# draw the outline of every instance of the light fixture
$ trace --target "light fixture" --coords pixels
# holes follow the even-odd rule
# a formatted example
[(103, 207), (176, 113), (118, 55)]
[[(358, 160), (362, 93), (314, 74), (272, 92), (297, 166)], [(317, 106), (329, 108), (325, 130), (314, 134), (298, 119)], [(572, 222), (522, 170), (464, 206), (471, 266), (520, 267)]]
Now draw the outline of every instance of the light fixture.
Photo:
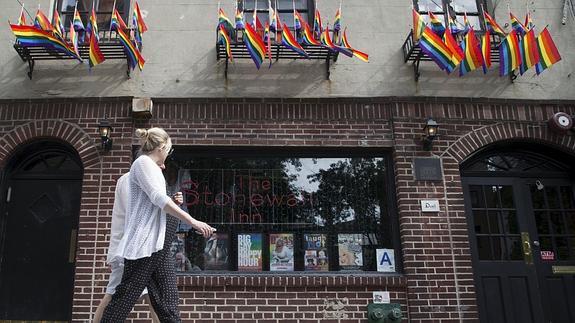
[(104, 116), (104, 120), (100, 120), (98, 127), (102, 142), (102, 149), (105, 151), (110, 151), (112, 147), (113, 141), (110, 137), (111, 131), (112, 133), (112, 128), (109, 121)]
[(437, 137), (438, 133), (438, 129), (439, 127), (438, 123), (430, 117), (427, 120), (425, 125), (423, 129), (424, 133), (423, 140), (423, 149), (427, 151), (431, 150), (433, 140)]

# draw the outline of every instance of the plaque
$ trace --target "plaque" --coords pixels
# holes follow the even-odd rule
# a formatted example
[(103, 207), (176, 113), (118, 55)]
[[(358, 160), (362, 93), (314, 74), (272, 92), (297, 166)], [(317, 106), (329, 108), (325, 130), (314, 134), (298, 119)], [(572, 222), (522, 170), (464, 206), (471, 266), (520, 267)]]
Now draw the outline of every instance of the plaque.
[(442, 179), (441, 158), (414, 158), (414, 171), (416, 180), (427, 181), (441, 181)]

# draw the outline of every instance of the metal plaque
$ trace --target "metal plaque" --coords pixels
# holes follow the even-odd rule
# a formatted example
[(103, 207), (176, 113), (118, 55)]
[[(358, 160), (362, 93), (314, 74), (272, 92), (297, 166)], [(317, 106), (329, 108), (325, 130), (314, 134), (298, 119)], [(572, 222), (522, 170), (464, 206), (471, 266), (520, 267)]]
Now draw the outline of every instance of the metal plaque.
[(429, 181), (441, 181), (442, 179), (441, 158), (414, 158), (414, 172), (416, 180)]

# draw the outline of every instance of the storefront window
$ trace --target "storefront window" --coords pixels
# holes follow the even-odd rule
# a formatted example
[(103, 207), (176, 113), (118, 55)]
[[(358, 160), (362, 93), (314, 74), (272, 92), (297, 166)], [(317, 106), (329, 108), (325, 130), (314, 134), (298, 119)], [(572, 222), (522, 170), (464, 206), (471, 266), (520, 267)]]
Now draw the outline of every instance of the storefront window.
[(185, 198), (184, 208), (193, 216), (217, 228), (217, 235), (207, 240), (182, 223), (179, 228), (179, 240), (173, 244), (172, 251), (179, 272), (218, 271), (242, 271), (265, 272), (294, 271), (377, 271), (378, 265), (376, 259), (377, 249), (391, 249), (391, 259), (394, 253), (389, 206), (389, 187), (386, 173), (389, 169), (384, 156), (316, 156), (292, 154), (297, 157), (283, 157), (272, 154), (243, 153), (222, 157), (182, 153), (176, 148), (174, 158), (167, 163), (166, 175), (169, 195), (182, 190)]

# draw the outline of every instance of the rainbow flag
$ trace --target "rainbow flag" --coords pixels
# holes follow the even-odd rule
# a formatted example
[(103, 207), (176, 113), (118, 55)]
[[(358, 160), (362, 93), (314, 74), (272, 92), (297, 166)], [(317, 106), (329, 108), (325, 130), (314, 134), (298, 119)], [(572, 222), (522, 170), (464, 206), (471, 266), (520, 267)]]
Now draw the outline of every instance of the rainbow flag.
[(137, 65), (141, 71), (144, 67), (145, 61), (141, 54), (129, 37), (122, 28), (117, 29), (118, 37), (122, 43), (124, 47), (126, 53), (128, 57), (129, 64), (131, 69), (134, 69), (136, 65)]
[(269, 6), (268, 10), (270, 21), (270, 30), (275, 31), (273, 32), (279, 31), (279, 30), (281, 27), (281, 23), (278, 23), (278, 15), (277, 11), (272, 8), (271, 5), (271, 1), (269, 0)]
[(460, 76), (472, 71), (480, 67), (484, 64), (483, 57), (480, 44), (477, 39), (473, 30), (470, 30), (465, 37), (465, 55), (463, 60), (460, 66)]
[(321, 46), (321, 43), (315, 39), (310, 27), (306, 21), (302, 20), (302, 23), (304, 30), (302, 37), (302, 42), (305, 44), (310, 45)]
[[(89, 24), (90, 34), (95, 36), (98, 41), (99, 41), (99, 31), (97, 22), (97, 18), (95, 9), (93, 6), (89, 19)], [(93, 34), (92, 32), (93, 30)]]
[(428, 14), (430, 19), (431, 29), (440, 37), (442, 37), (445, 31), (445, 28), (443, 24), (439, 18), (435, 16), (432, 12), (429, 11)]
[(456, 67), (461, 62), (464, 57), (464, 52), (459, 46), (452, 34), (450, 28), (449, 28), (445, 31), (443, 39), (444, 43), (449, 49), (452, 53), (451, 58), (451, 60)]
[(453, 63), (451, 59), (452, 54), (451, 50), (447, 47), (439, 37), (431, 28), (426, 26), (420, 38), (419, 45), (426, 55), (432, 59), (442, 70), (446, 70), (450, 74), (456, 67)]
[(497, 23), (488, 13), (484, 11), (484, 16), (486, 25), (488, 30), (503, 37), (505, 37), (506, 33), (503, 30)]
[(449, 17), (448, 20), (449, 24), (449, 28), (452, 34), (456, 34), (462, 31), (458, 26), (457, 23), (456, 19)]
[(369, 56), (368, 54), (358, 50), (352, 48), (348, 41), (346, 33), (347, 28), (346, 28), (343, 33), (342, 39), (342, 43), (345, 48), (352, 51), (353, 55), (357, 58), (365, 62), (369, 62)]
[(309, 57), (307, 53), (301, 46), (294, 37), (289, 29), (285, 23), (283, 24), (282, 33), (282, 45), (307, 58)]
[(521, 53), (522, 61), (520, 68), (520, 74), (522, 75), (530, 68), (539, 63), (540, 59), (539, 52), (537, 45), (537, 41), (535, 35), (535, 30), (531, 29), (520, 39), (519, 44)]
[(111, 30), (115, 30), (117, 31), (121, 30), (124, 31), (128, 29), (120, 14), (119, 13), (116, 8), (114, 8), (112, 13), (111, 22)]
[(51, 31), (53, 30), (53, 26), (51, 25), (50, 21), (40, 9), (38, 9), (35, 19), (34, 24), (37, 28), (39, 28), (45, 31)]
[(500, 76), (504, 76), (510, 74), (520, 66), (522, 61), (519, 46), (517, 34), (516, 30), (512, 30), (502, 42), (499, 46), (500, 58)]
[(91, 32), (89, 44), (89, 67), (91, 68), (105, 61), (105, 58), (99, 47), (98, 41), (98, 37), (93, 28), (92, 27)]
[(463, 31), (466, 33), (473, 29), (473, 28), (470, 23), (467, 16), (466, 11), (464, 14), (464, 27)]
[(561, 57), (558, 50), (547, 29), (546, 26), (537, 38), (537, 42), (540, 60), (536, 65), (536, 71), (539, 76), (543, 71), (561, 60)]
[(238, 9), (236, 9), (235, 19), (235, 23), (236, 29), (244, 29), (245, 27), (243, 11), (241, 11)]
[(64, 39), (64, 28), (59, 14), (57, 10), (54, 11), (54, 16), (53, 33), (58, 37), (61, 39)]
[(323, 29), (322, 22), (320, 13), (318, 9), (316, 8), (314, 16), (314, 18), (313, 33), (316, 39), (320, 38), (321, 33), (322, 35)]
[(296, 10), (294, 10), (294, 27), (296, 31), (297, 31), (301, 30), (303, 25), (302, 24), (303, 18), (302, 18), (300, 13)]
[(79, 53), (78, 44), (78, 35), (73, 25), (73, 22), (70, 22), (70, 26), (69, 35), (70, 41), (73, 47), (74, 52), (76, 55), (76, 56), (80, 57)]
[(526, 33), (526, 29), (524, 25), (510, 12), (509, 12), (511, 23), (512, 29), (514, 29), (519, 35), (523, 35)]
[(234, 30), (234, 25), (231, 21), (225, 14), (224, 10), (221, 8), (219, 8), (218, 13), (218, 25), (223, 25), (226, 29), (230, 35), (231, 34), (232, 34)]
[(24, 13), (24, 6), (22, 3), (21, 11), (18, 20), (18, 25), (26, 25), (26, 19)]
[(426, 26), (426, 25), (419, 13), (414, 9), (412, 9), (413, 27), (413, 34), (414, 40), (416, 43), (419, 39), (424, 30)]
[(264, 31), (264, 36), (263, 40), (265, 45), (266, 45), (266, 56), (267, 54), (269, 60), (269, 64), (268, 68), (271, 68), (272, 63), (271, 44), (271, 37), (270, 26), (269, 21), (266, 21), (266, 23)]
[(33, 26), (23, 25), (15, 25), (11, 24), (10, 26), (17, 40), (18, 44), (25, 47), (40, 46), (56, 50), (64, 53), (81, 61), (81, 59), (68, 44), (54, 36), (52, 33)]
[(259, 69), (265, 57), (266, 52), (264, 42), (260, 36), (253, 28), (250, 24), (245, 24), (245, 34), (244, 41), (252, 59), (258, 69)]
[(137, 23), (137, 25), (135, 25), (137, 28), (140, 34), (144, 34), (148, 29), (148, 28), (144, 20), (138, 3), (136, 2), (135, 1), (133, 13), (134, 19)]
[(333, 27), (334, 31), (340, 31), (341, 29), (341, 8), (339, 8), (336, 12), (335, 17), (334, 24), (333, 22)]
[(325, 27), (327, 28), (322, 33), (320, 37), (320, 41), (323, 47), (327, 48), (332, 51), (341, 53), (349, 57), (353, 57), (354, 56), (352, 51), (344, 47), (341, 47), (334, 44), (330, 37), (329, 32), (329, 27)]
[(257, 15), (257, 11), (254, 11), (253, 19), (252, 24), (252, 29), (257, 32), (257, 31), (265, 29), (264, 28), (264, 27), (259, 19), (259, 18)]
[(76, 7), (75, 9), (73, 21), (73, 26), (76, 31), (84, 31), (85, 29), (85, 28), (80, 15)]
[(535, 26), (531, 18), (530, 12), (527, 12), (526, 15), (524, 26), (526, 29), (527, 30), (531, 30)]
[(491, 66), (491, 47), (490, 34), (488, 29), (482, 37), (481, 44), (481, 50), (483, 58), (483, 66), (482, 64), (484, 74), (486, 74), (488, 70)]
[(223, 25), (220, 24), (218, 30), (219, 28), (219, 41), (224, 47), (225, 45), (227, 57), (233, 62), (233, 58), (231, 50), (231, 39)]

